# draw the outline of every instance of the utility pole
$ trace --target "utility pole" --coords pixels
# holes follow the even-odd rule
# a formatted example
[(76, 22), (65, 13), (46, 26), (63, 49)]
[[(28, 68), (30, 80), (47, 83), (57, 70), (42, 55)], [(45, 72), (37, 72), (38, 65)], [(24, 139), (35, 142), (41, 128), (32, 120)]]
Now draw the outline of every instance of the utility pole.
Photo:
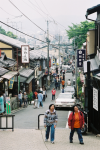
[(49, 69), (49, 42), (50, 44), (49, 35), (49, 23), (47, 19), (47, 63), (48, 75), (47, 79), (48, 85), (48, 89), (50, 86), (50, 82)]
[(74, 38), (74, 44), (75, 56), (75, 86), (76, 96), (77, 94), (77, 57), (76, 54), (77, 56), (77, 51), (75, 47), (75, 36)]
[(60, 33), (59, 35), (59, 76), (60, 74)]

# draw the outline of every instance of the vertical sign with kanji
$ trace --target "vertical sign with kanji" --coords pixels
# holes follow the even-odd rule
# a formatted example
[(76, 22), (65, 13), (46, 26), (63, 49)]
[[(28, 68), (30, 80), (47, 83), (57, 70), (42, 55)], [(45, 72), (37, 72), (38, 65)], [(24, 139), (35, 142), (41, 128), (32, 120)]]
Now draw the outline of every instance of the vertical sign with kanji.
[(6, 113), (9, 114), (11, 113), (11, 109), (10, 102), (10, 97), (6, 97)]
[(29, 45), (22, 45), (21, 48), (21, 59), (22, 63), (29, 63)]
[(82, 66), (83, 68), (83, 62), (86, 58), (86, 50), (82, 49), (78, 49), (80, 50), (77, 50), (77, 67), (81, 68)]

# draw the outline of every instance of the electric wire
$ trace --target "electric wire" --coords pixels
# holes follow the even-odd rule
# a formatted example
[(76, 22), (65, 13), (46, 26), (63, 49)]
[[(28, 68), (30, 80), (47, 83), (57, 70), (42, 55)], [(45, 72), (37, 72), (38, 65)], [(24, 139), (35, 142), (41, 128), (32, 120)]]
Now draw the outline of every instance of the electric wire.
[[(31, 38), (35, 39), (44, 43), (48, 43), (47, 42), (34, 37), (19, 30), (14, 28), (14, 27), (11, 26), (1, 21), (0, 22), (1, 23), (5, 25), (10, 28), (12, 28), (12, 29), (17, 31), (20, 32), (20, 33), (25, 35)], [(57, 45), (52, 44), (48, 44), (54, 46), (57, 50), (58, 49)], [(57, 47), (55, 47), (55, 46), (56, 46)]]
[(12, 16), (17, 17), (9, 13), (2, 8), (0, 7), (4, 12)]
[[(46, 33), (46, 31), (45, 31), (40, 27), (36, 24), (27, 16), (15, 5), (9, 0), (9, 1), (16, 9), (20, 11), (23, 15), (24, 16), (29, 20), (40, 29), (45, 32), (43, 33)], [(51, 35), (49, 33), (50, 36), (54, 38), (56, 40), (58, 39), (56, 39)]]
[(0, 22), (1, 23), (17, 31), (27, 36), (35, 39), (44, 43), (48, 43), (44, 41), (34, 37), (23, 32), (17, 29), (16, 29), (13, 27), (1, 21)]
[[(39, 8), (35, 5), (29, 0), (28, 0), (32, 5), (37, 7), (37, 8), (47, 15), (44, 11), (42, 11), (42, 10), (39, 6)], [(58, 41), (56, 38), (55, 38), (50, 34), (48, 35), (54, 38), (54, 39)], [(36, 3), (37, 3), (37, 2), (36, 1)]]
[(35, 23), (27, 16), (19, 9), (16, 5), (9, 0), (10, 3), (19, 11), (20, 11), (21, 15), (22, 13), (23, 15), (24, 16), (31, 22), (40, 29), (45, 33), (45, 31)]
[[(28, 5), (33, 11), (33, 9), (29, 4), (22, 0), (26, 5)], [(38, 12), (38, 10), (35, 10), (42, 16), (45, 20), (45, 17)]]
[[(59, 26), (61, 26), (66, 29), (67, 28), (54, 19), (53, 18), (53, 16), (52, 18), (49, 12), (48, 13), (49, 17), (52, 19), (53, 19), (53, 21), (57, 22), (57, 23), (61, 25)], [(44, 4), (43, 4), (42, 0), (40, 0), (45, 9), (48, 11)]]

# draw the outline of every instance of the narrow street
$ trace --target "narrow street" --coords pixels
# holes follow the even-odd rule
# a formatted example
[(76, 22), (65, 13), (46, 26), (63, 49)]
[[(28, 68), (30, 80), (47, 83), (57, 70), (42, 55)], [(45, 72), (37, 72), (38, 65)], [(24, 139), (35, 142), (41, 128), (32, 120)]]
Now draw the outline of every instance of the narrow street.
[[(34, 129), (38, 127), (38, 115), (40, 114), (44, 114), (44, 113), (48, 108), (51, 103), (55, 103), (51, 101), (51, 91), (54, 86), (54, 85), (53, 83), (50, 89), (50, 90), (47, 91), (47, 97), (45, 102), (43, 102), (44, 107), (43, 108), (41, 107), (38, 109), (34, 109), (34, 106), (32, 105), (30, 105), (26, 108), (24, 108), (20, 111), (16, 113), (15, 114), (15, 120), (14, 125), (15, 123), (15, 128), (27, 129), (31, 129), (35, 128)], [(58, 121), (57, 128), (65, 128), (66, 126), (68, 114), (68, 111), (66, 110), (57, 110), (58, 118), (59, 120)], [(67, 84), (67, 80), (70, 79), (71, 79), (71, 83), (73, 78), (71, 73), (66, 73), (65, 78), (65, 85)], [(60, 92), (61, 92), (61, 90), (57, 90), (56, 93), (56, 98)]]

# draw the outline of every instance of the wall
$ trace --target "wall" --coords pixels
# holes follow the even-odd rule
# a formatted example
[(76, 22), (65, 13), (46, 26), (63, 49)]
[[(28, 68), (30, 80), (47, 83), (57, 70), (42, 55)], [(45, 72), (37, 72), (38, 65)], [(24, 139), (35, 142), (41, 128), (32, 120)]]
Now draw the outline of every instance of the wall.
[(29, 93), (32, 92), (32, 80), (29, 84)]
[(87, 54), (90, 55), (95, 53), (95, 30), (89, 30), (87, 34)]
[[(1, 42), (0, 41), (0, 46), (1, 52), (5, 52), (5, 53), (8, 58), (12, 58), (12, 50), (12, 46), (10, 46)], [(11, 49), (11, 50), (7, 50), (7, 49)], [(2, 49), (3, 47), (3, 51)]]

